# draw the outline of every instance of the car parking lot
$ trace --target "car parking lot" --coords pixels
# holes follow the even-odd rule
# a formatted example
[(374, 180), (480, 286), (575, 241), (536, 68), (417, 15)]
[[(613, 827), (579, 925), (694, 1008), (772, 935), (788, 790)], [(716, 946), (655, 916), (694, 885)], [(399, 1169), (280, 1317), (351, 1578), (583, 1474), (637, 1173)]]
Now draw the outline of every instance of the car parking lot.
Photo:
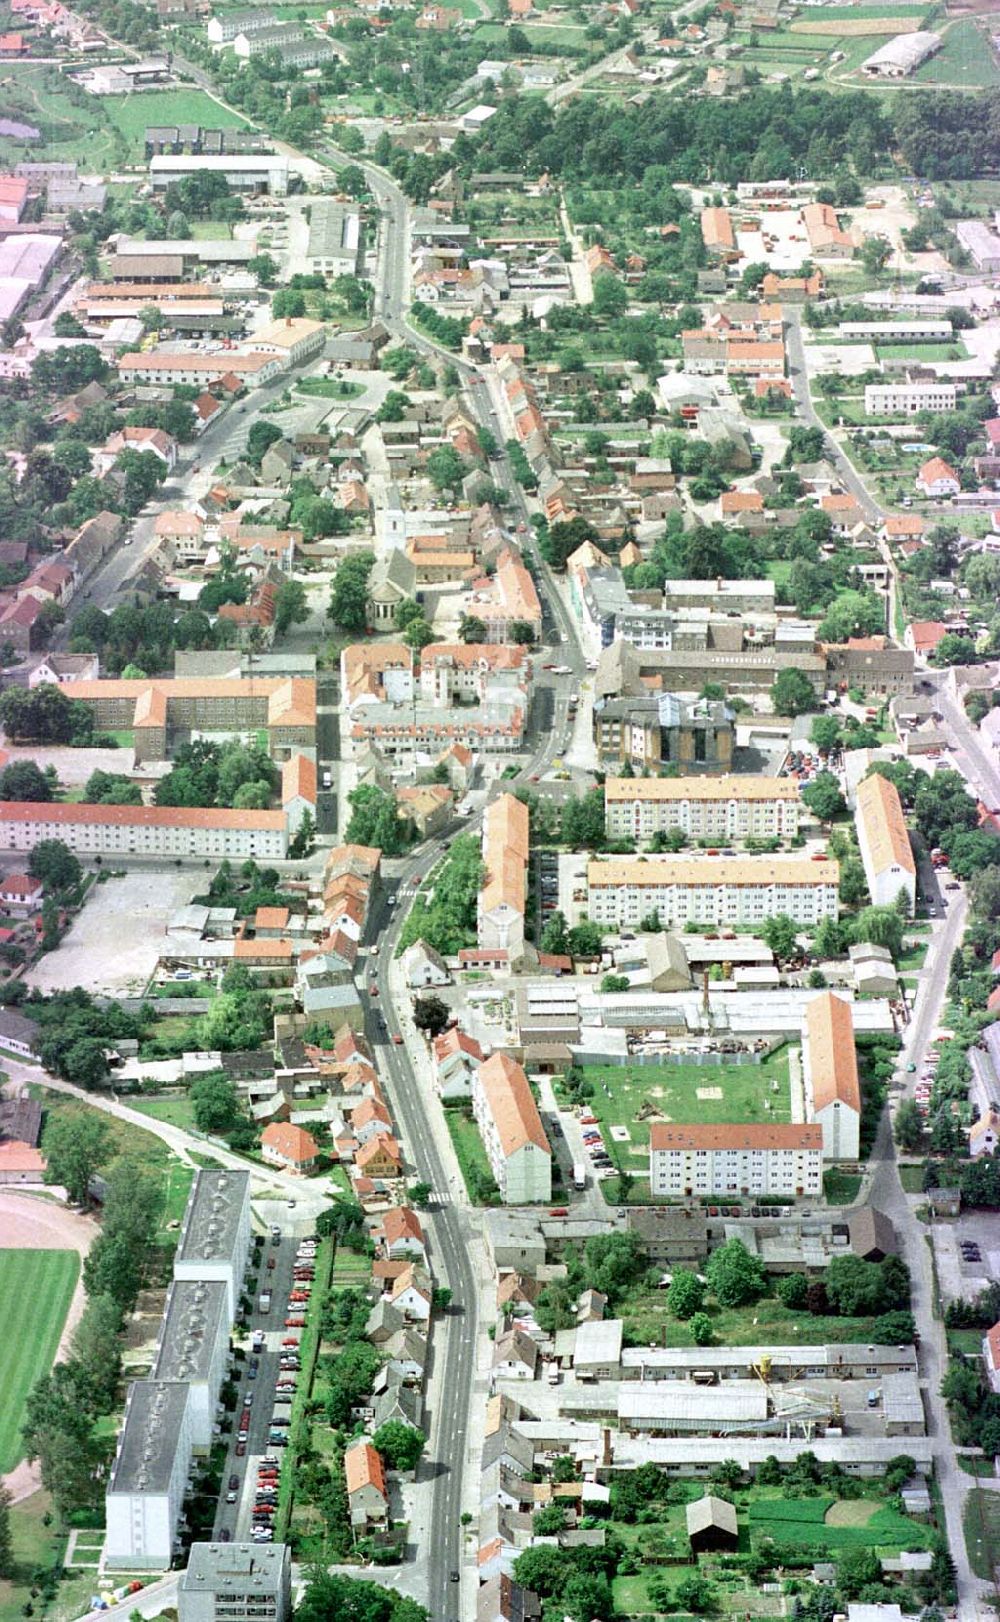
[(1000, 1275), (1000, 1239), (997, 1234), (995, 1216), (987, 1212), (966, 1212), (956, 1221), (935, 1222), (933, 1231), (936, 1262), (941, 1292), (945, 1302), (961, 1298), (970, 1299)]
[(315, 1249), (314, 1241), (287, 1237), (275, 1224), (258, 1250), (259, 1264), (256, 1274), (244, 1356), (233, 1368), (238, 1391), (214, 1531), (216, 1541), (271, 1541), (271, 1526), (276, 1509), (282, 1455), (287, 1439), (299, 1371), (299, 1342), (312, 1285)]

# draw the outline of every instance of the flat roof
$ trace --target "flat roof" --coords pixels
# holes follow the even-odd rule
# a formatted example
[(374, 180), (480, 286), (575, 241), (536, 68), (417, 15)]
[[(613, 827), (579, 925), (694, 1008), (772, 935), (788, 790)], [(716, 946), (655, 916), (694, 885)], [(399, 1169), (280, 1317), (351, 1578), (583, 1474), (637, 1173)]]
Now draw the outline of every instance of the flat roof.
[(113, 1465), (108, 1490), (112, 1494), (165, 1493), (169, 1487), (174, 1468), (178, 1443), (189, 1398), (189, 1384), (185, 1381), (144, 1380), (133, 1382), (129, 1389), (124, 1422), (117, 1455)]
[(916, 1351), (912, 1345), (892, 1346), (861, 1343), (842, 1343), (829, 1345), (680, 1347), (643, 1347), (625, 1348), (621, 1355), (623, 1369), (675, 1369), (684, 1375), (696, 1370), (722, 1371), (728, 1368), (761, 1366), (763, 1360), (768, 1359), (772, 1368), (788, 1368), (794, 1370), (820, 1368), (835, 1378), (843, 1367), (854, 1367), (860, 1363), (896, 1364), (916, 1368)]
[(181, 1262), (201, 1262), (230, 1261), (234, 1256), (244, 1205), (249, 1200), (250, 1173), (236, 1171), (199, 1169), (196, 1174), (187, 1206), (177, 1249), (177, 1260)]
[(589, 1364), (618, 1362), (621, 1356), (622, 1348), (623, 1325), (622, 1320), (612, 1319), (582, 1322), (576, 1329), (574, 1353), (574, 1364), (578, 1366)]
[(739, 1422), (762, 1421), (768, 1417), (768, 1391), (759, 1381), (736, 1379), (721, 1385), (704, 1386), (685, 1381), (651, 1381), (623, 1382), (618, 1390), (618, 1415), (625, 1421), (649, 1418), (659, 1421), (702, 1419), (713, 1422)]
[(286, 1544), (231, 1543), (227, 1544), (196, 1542), (190, 1546), (187, 1568), (180, 1574), (179, 1587), (181, 1592), (211, 1592), (223, 1595), (236, 1586), (244, 1594), (248, 1586), (262, 1592), (274, 1592), (288, 1580), (291, 1558)]
[(184, 171), (193, 173), (211, 169), (230, 173), (256, 169), (287, 173), (289, 160), (283, 155), (252, 153), (239, 155), (155, 155), (149, 161), (149, 173)]
[(169, 1290), (152, 1375), (159, 1380), (199, 1382), (207, 1379), (211, 1372), (213, 1351), (218, 1341), (220, 1323), (224, 1322), (228, 1329), (228, 1291), (225, 1281), (189, 1280), (173, 1281)]

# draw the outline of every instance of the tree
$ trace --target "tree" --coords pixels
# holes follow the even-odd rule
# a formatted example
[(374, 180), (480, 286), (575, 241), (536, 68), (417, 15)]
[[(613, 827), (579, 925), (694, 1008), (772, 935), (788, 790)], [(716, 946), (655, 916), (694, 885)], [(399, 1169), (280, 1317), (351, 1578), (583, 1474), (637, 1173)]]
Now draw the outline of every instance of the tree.
[(79, 1368), (81, 1382), (85, 1388), (87, 1405), (96, 1413), (110, 1413), (114, 1405), (121, 1368), (121, 1338), (122, 1313), (118, 1304), (111, 1295), (99, 1294), (90, 1296), (71, 1339), (71, 1360)]
[(441, 1033), (446, 1027), (451, 1017), (451, 1009), (438, 995), (430, 994), (414, 1000), (413, 1017), (415, 1026), (431, 1039)]
[(396, 1594), (375, 1583), (324, 1571), (319, 1564), (309, 1567), (309, 1581), (295, 1611), (296, 1622), (330, 1622), (334, 1617), (339, 1622), (428, 1622), (428, 1614), (425, 1608), (406, 1596)]
[(272, 255), (265, 252), (251, 257), (247, 262), (247, 269), (249, 273), (257, 277), (258, 282), (264, 286), (272, 286), (279, 272), (279, 265)]
[(787, 914), (778, 914), (764, 920), (760, 928), (760, 935), (777, 959), (786, 963), (797, 957), (799, 953), (796, 924)]
[(509, 627), (510, 640), (517, 645), (530, 646), (535, 642), (535, 629), (530, 622), (523, 620), (514, 620)]
[(882, 1584), (882, 1569), (877, 1551), (870, 1547), (846, 1549), (838, 1556), (835, 1566), (835, 1585), (845, 1600), (855, 1600), (868, 1587)]
[(361, 632), (365, 629), (367, 601), (367, 581), (375, 562), (373, 553), (365, 552), (345, 558), (341, 561), (334, 579), (328, 615), (335, 624), (350, 632)]
[(607, 1296), (612, 1309), (623, 1293), (640, 1278), (646, 1267), (646, 1259), (641, 1243), (635, 1234), (614, 1232), (594, 1235), (585, 1242), (583, 1260), (584, 1274), (587, 1287), (598, 1290)]
[(426, 465), (427, 474), (437, 491), (442, 492), (446, 491), (454, 495), (459, 491), (466, 472), (466, 465), (456, 450), (450, 446), (440, 446), (429, 455)]
[(792, 1273), (778, 1279), (775, 1288), (775, 1293), (784, 1306), (796, 1311), (804, 1310), (807, 1304), (809, 1281), (805, 1274)]
[(667, 1293), (667, 1305), (671, 1315), (682, 1321), (690, 1319), (701, 1309), (704, 1299), (705, 1287), (695, 1274), (685, 1269), (676, 1269), (673, 1274), (670, 1286)]
[(815, 709), (817, 703), (816, 696), (808, 679), (800, 670), (790, 668), (780, 671), (771, 689), (771, 701), (776, 714), (792, 718)]
[(271, 445), (282, 439), (283, 435), (277, 424), (264, 418), (258, 418), (253, 423), (248, 433), (246, 445), (246, 458), (253, 465), (258, 467), (264, 455)]
[(380, 848), (384, 856), (398, 856), (412, 843), (415, 831), (413, 823), (399, 814), (399, 809), (394, 798), (376, 785), (360, 785), (349, 793), (348, 800), (351, 812), (346, 831), (347, 842)]
[(10, 1523), (10, 1509), (13, 1501), (11, 1492), (5, 1484), (0, 1483), (0, 1579), (10, 1579), (14, 1572), (14, 1559), (13, 1544)]
[(810, 730), (810, 739), (822, 753), (829, 753), (837, 748), (840, 740), (840, 724), (836, 717), (829, 715), (815, 715), (811, 723)]
[(92, 1416), (81, 1403), (79, 1386), (69, 1365), (62, 1363), (35, 1383), (26, 1402), (22, 1433), (29, 1462), (39, 1461), (42, 1484), (51, 1494), (57, 1509), (63, 1517), (94, 1506), (103, 1495), (101, 1472), (104, 1456), (102, 1444), (95, 1438)]
[(487, 634), (487, 627), (484, 621), (478, 617), (463, 614), (458, 627), (458, 635), (463, 642), (469, 644), (481, 644), (486, 642)]
[(823, 770), (817, 773), (814, 779), (801, 790), (801, 798), (816, 817), (823, 821), (831, 821), (846, 810), (846, 804), (837, 778), (831, 772)]
[(52, 1112), (44, 1130), (42, 1144), (47, 1163), (43, 1179), (47, 1184), (64, 1187), (71, 1202), (80, 1206), (87, 1204), (89, 1181), (110, 1158), (113, 1151), (113, 1142), (110, 1128), (105, 1120), (92, 1110), (84, 1108), (68, 1108)]
[(726, 1307), (735, 1307), (748, 1304), (760, 1298), (766, 1288), (766, 1275), (758, 1258), (752, 1255), (739, 1239), (731, 1239), (712, 1253), (706, 1266), (708, 1283), (720, 1305)]
[(715, 1587), (703, 1576), (696, 1574), (684, 1577), (675, 1585), (674, 1596), (679, 1607), (695, 1615), (703, 1616), (711, 1613), (717, 1609), (717, 1599)]
[(235, 1085), (223, 1071), (215, 1071), (196, 1077), (190, 1085), (188, 1095), (193, 1108), (195, 1123), (200, 1131), (210, 1134), (223, 1136), (244, 1122), (245, 1116), (240, 1097)]
[(301, 582), (294, 579), (285, 579), (278, 587), (275, 596), (275, 633), (282, 636), (293, 624), (302, 623), (308, 616), (308, 607), (305, 588)]
[(52, 783), (33, 761), (26, 759), (12, 762), (0, 772), (0, 801), (31, 802), (47, 802), (53, 799)]
[(694, 1344), (698, 1346), (706, 1346), (712, 1343), (713, 1336), (712, 1320), (706, 1312), (698, 1312), (689, 1320)]
[(569, 928), (566, 937), (566, 943), (569, 954), (575, 957), (592, 957), (600, 953), (603, 944), (604, 934), (600, 925), (589, 921), (585, 921)]
[(40, 880), (48, 891), (63, 892), (73, 888), (78, 884), (82, 875), (81, 865), (73, 852), (59, 839), (49, 839), (38, 842), (31, 851), (28, 864), (29, 873)]
[(429, 1208), (433, 1193), (432, 1184), (422, 1181), (412, 1185), (408, 1192), (409, 1199), (413, 1206), (421, 1210), (425, 1210)]
[(389, 1468), (400, 1471), (414, 1471), (426, 1445), (426, 1438), (421, 1431), (410, 1425), (398, 1420), (391, 1420), (379, 1427), (372, 1437), (373, 1444)]
[(567, 929), (565, 915), (557, 908), (550, 916), (542, 931), (540, 946), (543, 952), (555, 955), (565, 955), (567, 951)]

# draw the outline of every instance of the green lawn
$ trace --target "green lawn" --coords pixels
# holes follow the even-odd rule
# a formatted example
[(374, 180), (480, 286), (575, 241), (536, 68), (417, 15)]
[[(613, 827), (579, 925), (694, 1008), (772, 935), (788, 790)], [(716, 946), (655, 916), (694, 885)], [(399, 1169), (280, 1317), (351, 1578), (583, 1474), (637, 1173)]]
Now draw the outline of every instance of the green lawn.
[(977, 1488), (968, 1493), (963, 1519), (967, 1552), (974, 1573), (982, 1579), (993, 1581), (995, 1565), (1000, 1561), (1000, 1494)]
[[(809, 1345), (866, 1341), (871, 1339), (871, 1319), (819, 1316), (786, 1308), (775, 1297), (767, 1297), (746, 1308), (722, 1309), (710, 1300), (706, 1310), (712, 1322), (714, 1344), (725, 1345)], [(626, 1344), (683, 1347), (693, 1345), (690, 1324), (669, 1317), (664, 1291), (640, 1287), (629, 1294), (619, 1311), (625, 1326)]]
[(85, 97), (83, 107), (72, 100), (57, 68), (21, 62), (4, 80), (4, 113), (8, 117), (29, 123), (40, 130), (42, 139), (29, 145), (6, 137), (0, 139), (0, 161), (6, 166), (25, 160), (79, 161), (86, 166), (85, 172), (95, 173), (115, 166), (121, 144), (118, 134), (109, 123), (105, 107), (99, 104), (100, 98)]
[(475, 1173), (481, 1178), (492, 1178), (492, 1173), (478, 1129), (474, 1121), (462, 1109), (450, 1108), (443, 1111), (467, 1189), (471, 1199)]
[(757, 1498), (748, 1505), (752, 1539), (769, 1538), (779, 1545), (790, 1544), (799, 1549), (823, 1555), (835, 1554), (843, 1550), (873, 1547), (884, 1553), (930, 1547), (934, 1534), (931, 1528), (914, 1522), (910, 1517), (874, 1500), (848, 1500), (843, 1502), (828, 1498), (791, 1499), (783, 1497)]
[(297, 392), (305, 395), (337, 399), (350, 399), (363, 392), (361, 384), (324, 377), (310, 377), (298, 381), (295, 386)]
[(962, 341), (951, 343), (879, 343), (876, 348), (876, 355), (881, 364), (888, 359), (907, 360), (915, 362), (942, 362), (952, 360), (962, 360), (968, 358), (968, 353)]
[(79, 1256), (72, 1250), (1, 1250), (0, 1255), (0, 1298), (5, 1308), (4, 1335), (0, 1345), (0, 1389), (5, 1397), (0, 1412), (0, 1474), (12, 1468), (24, 1454), (20, 1433), (26, 1396), (37, 1378), (51, 1369), (79, 1272)]
[[(623, 1152), (632, 1156), (638, 1169), (641, 1155), (643, 1168), (648, 1147), (650, 1120), (715, 1123), (749, 1121), (789, 1122), (790, 1114), (788, 1050), (784, 1047), (759, 1065), (732, 1066), (662, 1065), (651, 1067), (583, 1066), (584, 1074), (595, 1090), (588, 1104), (600, 1121), (609, 1148), (618, 1141)], [(613, 1135), (611, 1127), (627, 1129), (628, 1142)]]
[(131, 1107), (141, 1113), (154, 1119), (177, 1127), (187, 1131), (194, 1129), (195, 1125), (193, 1106), (186, 1095), (166, 1098), (142, 1098), (130, 1100)]
[(941, 50), (916, 70), (912, 77), (917, 83), (946, 85), (971, 89), (1000, 85), (1000, 73), (988, 40), (983, 32), (971, 18), (962, 18), (947, 28)]
[[(30, 1590), (33, 1572), (41, 1568), (50, 1568), (60, 1562), (66, 1545), (66, 1533), (59, 1530), (51, 1513), (51, 1502), (47, 1493), (39, 1491), (10, 1509), (10, 1525), (13, 1549), (14, 1568), (11, 1579), (0, 1581), (0, 1622), (23, 1622), (23, 1606), (31, 1603)], [(49, 1525), (45, 1524), (45, 1516), (49, 1516)]]
[(196, 124), (208, 128), (235, 128), (247, 122), (200, 89), (187, 88), (178, 90), (148, 91), (121, 97), (107, 97), (107, 110), (114, 124), (127, 140), (133, 156), (143, 153), (145, 128), (154, 125)]
[(825, 1169), (823, 1176), (824, 1195), (829, 1203), (839, 1205), (850, 1205), (856, 1200), (863, 1180), (860, 1175), (847, 1175), (836, 1166)]

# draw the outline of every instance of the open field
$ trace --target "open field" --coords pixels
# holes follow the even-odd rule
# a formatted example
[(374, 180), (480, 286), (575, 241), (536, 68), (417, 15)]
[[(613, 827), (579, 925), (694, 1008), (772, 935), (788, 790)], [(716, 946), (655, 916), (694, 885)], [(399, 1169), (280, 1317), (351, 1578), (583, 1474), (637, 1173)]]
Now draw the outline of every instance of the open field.
[(40, 130), (41, 140), (28, 143), (7, 137), (0, 139), (0, 162), (7, 165), (26, 160), (79, 161), (86, 173), (96, 173), (114, 165), (119, 141), (115, 130), (107, 123), (106, 112), (81, 90), (79, 106), (58, 71), (50, 67), (21, 62), (2, 81), (5, 116), (33, 125)]
[(930, 1546), (934, 1535), (930, 1528), (916, 1523), (909, 1517), (886, 1505), (870, 1500), (839, 1501), (821, 1497), (800, 1499), (781, 1497), (755, 1500), (748, 1506), (752, 1538), (769, 1538), (778, 1544), (790, 1544), (823, 1557), (829, 1557), (844, 1550), (874, 1547), (884, 1553)]
[(26, 1397), (36, 1379), (49, 1370), (54, 1359), (79, 1272), (79, 1257), (71, 1250), (0, 1250), (0, 1298), (5, 1304), (4, 1336), (0, 1346), (0, 1389), (5, 1395), (0, 1413), (0, 1473), (5, 1473), (24, 1455), (20, 1432)]
[(194, 1129), (195, 1123), (193, 1107), (186, 1095), (166, 1098), (145, 1098), (130, 1100), (131, 1106), (141, 1113), (154, 1119), (188, 1131)]
[(977, 1487), (968, 1494), (963, 1520), (967, 1551), (972, 1568), (977, 1576), (992, 1582), (996, 1563), (1000, 1562), (1000, 1495)]
[(200, 89), (187, 88), (178, 90), (145, 91), (119, 98), (107, 98), (107, 109), (112, 121), (128, 142), (131, 155), (140, 157), (143, 153), (145, 128), (152, 125), (196, 124), (208, 128), (236, 128), (246, 123), (237, 113), (221, 105), (210, 95)]
[(889, 34), (894, 35), (915, 32), (919, 27), (919, 18), (912, 15), (893, 19), (877, 14), (868, 17), (846, 16), (838, 20), (828, 13), (824, 20), (796, 19), (790, 23), (791, 32), (807, 35), (828, 34), (838, 37), (863, 37)]
[(651, 1119), (686, 1123), (755, 1121), (786, 1122), (791, 1119), (788, 1050), (783, 1048), (759, 1065), (731, 1066), (666, 1065), (645, 1067), (585, 1066), (582, 1071), (595, 1090), (589, 1104), (604, 1129), (605, 1143), (626, 1145), (626, 1139), (611, 1132), (611, 1127), (627, 1130), (629, 1152), (646, 1157)]
[[(59, 1564), (66, 1545), (66, 1533), (59, 1531), (51, 1514), (51, 1501), (47, 1493), (39, 1491), (10, 1509), (10, 1524), (13, 1548), (14, 1568), (12, 1579), (0, 1580), (0, 1622), (23, 1622), (23, 1605), (31, 1603), (29, 1591), (33, 1572)], [(47, 1516), (50, 1524), (44, 1524)]]
[[(872, 1319), (813, 1315), (806, 1311), (788, 1309), (775, 1297), (766, 1297), (745, 1308), (721, 1308), (710, 1299), (705, 1309), (711, 1321), (714, 1344), (748, 1346), (837, 1344), (871, 1340)], [(671, 1318), (667, 1310), (665, 1292), (640, 1286), (630, 1293), (618, 1312), (625, 1324), (627, 1344), (683, 1347), (692, 1345), (691, 1324)]]
[(880, 362), (890, 359), (907, 360), (919, 363), (923, 361), (929, 362), (968, 359), (968, 352), (960, 341), (952, 343), (940, 343), (918, 344), (897, 343), (880, 344), (876, 346), (876, 354)]
[(973, 89), (1000, 85), (1000, 71), (986, 35), (971, 18), (962, 18), (949, 27), (944, 35), (942, 47), (937, 54), (921, 65), (913, 75), (913, 80), (922, 85), (937, 84)]

